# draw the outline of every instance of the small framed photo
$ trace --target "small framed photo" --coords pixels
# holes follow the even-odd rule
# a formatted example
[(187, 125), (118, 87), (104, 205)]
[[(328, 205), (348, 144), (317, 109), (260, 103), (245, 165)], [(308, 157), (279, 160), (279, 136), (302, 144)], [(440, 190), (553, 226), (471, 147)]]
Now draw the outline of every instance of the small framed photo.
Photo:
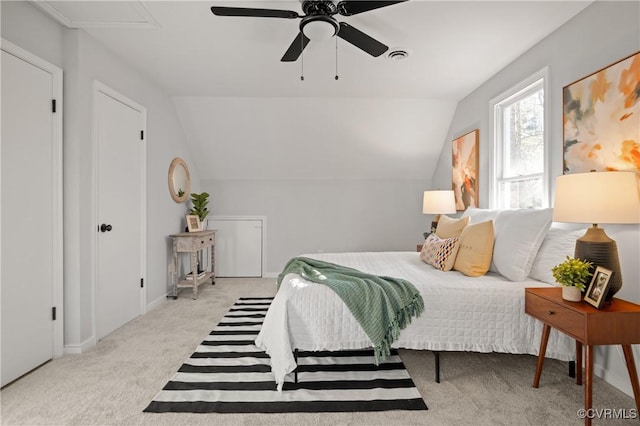
[(200, 219), (198, 215), (186, 215), (186, 219), (189, 233), (190, 232), (197, 232), (202, 231), (202, 227)]
[(602, 267), (598, 266), (595, 271), (585, 294), (584, 301), (599, 309), (601, 308), (607, 294), (612, 271)]

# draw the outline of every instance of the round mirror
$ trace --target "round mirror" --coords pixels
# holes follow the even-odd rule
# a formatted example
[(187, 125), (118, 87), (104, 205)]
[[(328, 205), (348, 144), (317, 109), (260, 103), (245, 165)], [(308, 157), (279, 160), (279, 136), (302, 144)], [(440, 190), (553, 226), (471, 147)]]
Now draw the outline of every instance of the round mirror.
[(174, 158), (171, 163), (168, 174), (168, 181), (170, 193), (173, 200), (178, 203), (184, 202), (189, 195), (190, 191), (190, 176), (188, 168), (185, 161), (180, 158)]

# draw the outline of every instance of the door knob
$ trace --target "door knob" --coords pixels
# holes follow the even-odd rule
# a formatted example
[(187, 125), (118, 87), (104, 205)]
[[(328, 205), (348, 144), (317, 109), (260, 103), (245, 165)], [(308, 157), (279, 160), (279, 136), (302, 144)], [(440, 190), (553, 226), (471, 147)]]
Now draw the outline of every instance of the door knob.
[(104, 233), (104, 232), (108, 232), (112, 230), (112, 226), (110, 224), (108, 225), (103, 223), (102, 225), (101, 223), (99, 230)]

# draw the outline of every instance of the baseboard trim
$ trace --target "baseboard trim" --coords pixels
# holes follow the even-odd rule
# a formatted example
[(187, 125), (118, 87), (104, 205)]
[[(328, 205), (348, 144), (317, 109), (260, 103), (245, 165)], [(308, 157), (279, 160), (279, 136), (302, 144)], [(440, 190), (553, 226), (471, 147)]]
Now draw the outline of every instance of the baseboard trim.
[(85, 352), (90, 349), (96, 346), (97, 342), (94, 336), (90, 337), (90, 338), (79, 344), (65, 344), (63, 352), (66, 356), (66, 354), (79, 354)]
[(168, 292), (158, 298), (147, 304), (146, 309), (147, 314), (149, 311), (154, 309), (160, 306), (167, 301), (167, 295), (169, 294)]
[(278, 272), (268, 272), (263, 274), (263, 278), (277, 278), (279, 274)]
[[(96, 346), (97, 342), (96, 338), (93, 336), (79, 344), (65, 344), (63, 350), (63, 354), (80, 354)], [(150, 303), (146, 307), (146, 312), (147, 312), (158, 307), (163, 303), (167, 301), (167, 292), (166, 294), (156, 299)]]
[[(594, 363), (594, 375), (602, 379), (611, 385), (632, 398), (634, 397), (629, 377), (628, 375), (624, 376), (621, 376), (615, 372), (612, 371), (605, 368), (601, 365)], [(624, 365), (625, 361), (623, 357), (622, 361), (623, 365)], [(625, 366), (625, 371), (626, 369), (626, 364)]]

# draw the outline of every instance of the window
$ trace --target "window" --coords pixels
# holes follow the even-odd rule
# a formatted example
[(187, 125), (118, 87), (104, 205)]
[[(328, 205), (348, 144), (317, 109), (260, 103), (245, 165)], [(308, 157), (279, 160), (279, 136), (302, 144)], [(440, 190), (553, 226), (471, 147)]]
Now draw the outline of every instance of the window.
[(494, 118), (494, 144), (493, 167), (494, 175), (491, 201), (494, 208), (539, 208), (548, 206), (547, 181), (545, 122), (545, 71), (537, 74), (528, 81), (492, 101)]

